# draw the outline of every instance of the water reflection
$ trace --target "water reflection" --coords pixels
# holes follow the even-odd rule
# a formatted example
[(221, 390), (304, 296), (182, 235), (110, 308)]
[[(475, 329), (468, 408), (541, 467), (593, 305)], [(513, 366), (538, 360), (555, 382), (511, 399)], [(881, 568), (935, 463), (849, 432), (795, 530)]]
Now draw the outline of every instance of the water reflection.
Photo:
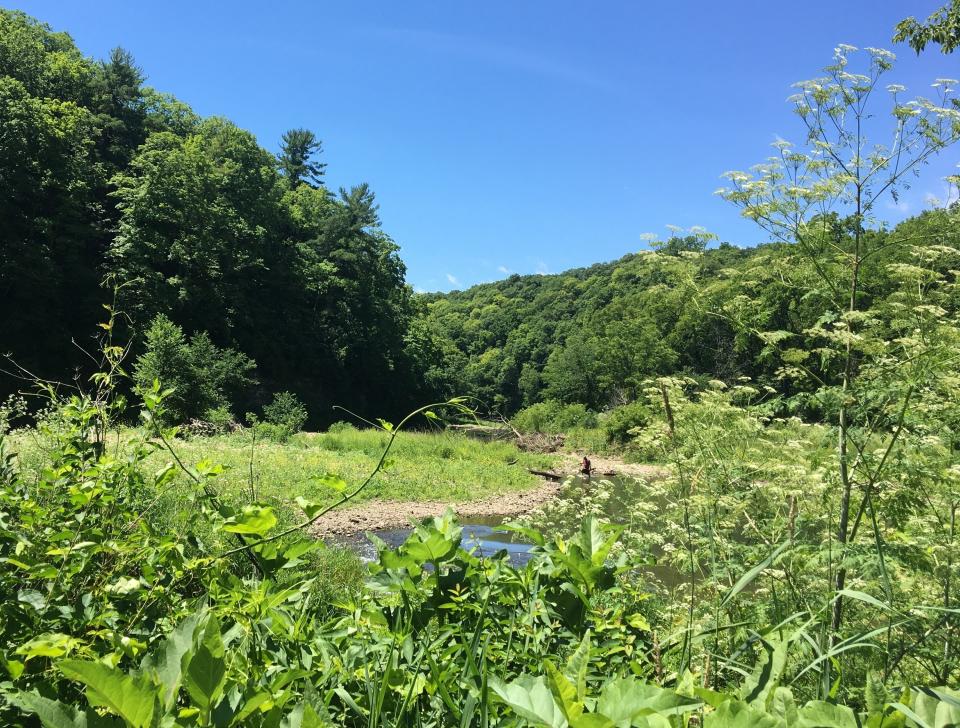
[[(459, 519), (462, 530), (461, 548), (478, 556), (490, 557), (503, 550), (507, 551), (511, 565), (520, 566), (530, 561), (532, 544), (522, 541), (513, 533), (493, 530), (504, 522), (503, 517), (476, 517)], [(412, 532), (411, 528), (373, 531), (374, 535), (393, 548), (400, 546)], [(352, 544), (361, 558), (366, 561), (374, 561), (377, 557), (377, 550), (373, 543), (363, 535), (358, 535), (357, 540)]]

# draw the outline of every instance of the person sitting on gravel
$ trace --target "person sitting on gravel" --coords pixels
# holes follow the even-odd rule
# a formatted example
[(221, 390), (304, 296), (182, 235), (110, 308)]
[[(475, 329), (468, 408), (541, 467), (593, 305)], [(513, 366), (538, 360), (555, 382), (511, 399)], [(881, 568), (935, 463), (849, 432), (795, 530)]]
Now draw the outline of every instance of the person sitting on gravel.
[(584, 456), (582, 460), (581, 465), (580, 474), (590, 477), (592, 469), (591, 462), (587, 456)]

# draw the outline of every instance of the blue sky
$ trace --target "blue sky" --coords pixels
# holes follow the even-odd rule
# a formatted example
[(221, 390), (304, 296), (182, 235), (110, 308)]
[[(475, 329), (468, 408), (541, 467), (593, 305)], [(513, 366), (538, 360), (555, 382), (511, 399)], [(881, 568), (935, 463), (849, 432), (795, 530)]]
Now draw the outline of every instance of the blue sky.
[[(910, 13), (924, 18), (941, 3), (924, 0), (808, 0), (804, 2), (499, 2), (248, 2), (166, 2), (23, 0), (15, 6), (72, 35), (83, 52), (100, 58), (118, 44), (132, 52), (155, 88), (173, 93), (203, 115), (226, 115), (273, 151), (285, 129), (301, 126), (313, 129), (324, 142), (329, 186), (369, 182), (377, 194), (384, 227), (400, 245), (410, 281), (418, 290), (450, 290), (519, 273), (553, 272), (610, 259), (644, 248), (642, 233), (668, 234), (665, 225), (701, 226), (740, 246), (764, 241), (764, 234), (714, 194), (724, 170), (743, 169), (763, 160), (777, 136), (800, 140), (799, 123), (785, 102), (794, 81), (812, 77), (830, 61), (836, 43), (892, 48), (900, 59), (890, 79), (924, 95), (935, 77), (960, 77), (960, 55), (942, 56), (933, 48), (919, 58), (908, 48), (891, 46), (894, 24)], [(954, 171), (960, 152), (956, 148), (929, 167), (900, 201), (884, 210), (891, 222), (923, 209), (927, 194), (942, 195), (941, 177)]]

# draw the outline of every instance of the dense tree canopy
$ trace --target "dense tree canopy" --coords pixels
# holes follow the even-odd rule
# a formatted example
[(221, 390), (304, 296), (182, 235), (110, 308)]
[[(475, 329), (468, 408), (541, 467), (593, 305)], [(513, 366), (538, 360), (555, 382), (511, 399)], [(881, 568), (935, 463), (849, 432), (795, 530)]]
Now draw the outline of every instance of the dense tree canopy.
[[(250, 133), (219, 117), (202, 119), (173, 97), (144, 86), (144, 74), (128, 51), (116, 48), (103, 63), (83, 57), (70, 38), (19, 12), (0, 11), (0, 202), (4, 241), (0, 254), (0, 351), (11, 353), (17, 364), (48, 378), (64, 379), (88, 362), (77, 346), (89, 341), (114, 286), (135, 354), (151, 350), (147, 330), (159, 315), (189, 338), (255, 359), (260, 387), (235, 393), (230, 404), (236, 409), (265, 403), (271, 390), (289, 389), (302, 395), (318, 422), (330, 419), (333, 402), (386, 415), (429, 395), (439, 382), (424, 354), (427, 333), (410, 329), (416, 309), (395, 244), (381, 228), (373, 191), (364, 183), (334, 195), (321, 184), (325, 165), (316, 160), (321, 144), (310, 129), (293, 129), (284, 135), (279, 157), (267, 152)], [(0, 388), (9, 391), (17, 382), (6, 377)]]

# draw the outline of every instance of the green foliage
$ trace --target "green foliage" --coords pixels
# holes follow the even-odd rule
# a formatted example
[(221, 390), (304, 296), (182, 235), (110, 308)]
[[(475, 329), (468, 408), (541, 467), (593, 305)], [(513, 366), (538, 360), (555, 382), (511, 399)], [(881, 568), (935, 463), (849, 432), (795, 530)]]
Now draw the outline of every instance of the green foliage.
[(231, 349), (221, 349), (213, 344), (206, 332), (198, 333), (188, 340), (180, 327), (162, 314), (155, 317), (145, 335), (144, 353), (137, 359), (134, 369), (134, 381), (141, 389), (148, 389), (157, 380), (173, 390), (166, 400), (165, 411), (169, 422), (183, 423), (192, 418), (200, 418), (212, 410), (219, 420), (225, 414), (229, 420), (229, 406), (238, 399), (253, 382), (251, 375), (257, 365), (249, 357)]
[(274, 395), (273, 401), (263, 408), (264, 419), (268, 423), (286, 428), (291, 434), (301, 431), (308, 418), (308, 413), (302, 402), (293, 394), (289, 392), (281, 392)]
[(232, 411), (225, 405), (221, 405), (217, 407), (209, 409), (203, 414), (203, 420), (211, 425), (217, 434), (223, 434), (234, 430), (238, 425)]
[(930, 42), (939, 45), (942, 53), (950, 55), (960, 44), (960, 0), (951, 0), (948, 4), (932, 13), (923, 24), (912, 16), (898, 23), (894, 38), (896, 42), (907, 42), (919, 55)]
[(554, 400), (548, 400), (530, 406), (517, 413), (513, 419), (514, 426), (523, 433), (562, 434), (578, 428), (594, 428), (597, 424), (597, 415), (589, 410), (583, 404), (567, 404)]
[(609, 441), (621, 445), (626, 445), (637, 434), (637, 430), (641, 429), (649, 423), (651, 416), (650, 408), (642, 402), (633, 402), (613, 409), (604, 416), (602, 423), (602, 428)]

